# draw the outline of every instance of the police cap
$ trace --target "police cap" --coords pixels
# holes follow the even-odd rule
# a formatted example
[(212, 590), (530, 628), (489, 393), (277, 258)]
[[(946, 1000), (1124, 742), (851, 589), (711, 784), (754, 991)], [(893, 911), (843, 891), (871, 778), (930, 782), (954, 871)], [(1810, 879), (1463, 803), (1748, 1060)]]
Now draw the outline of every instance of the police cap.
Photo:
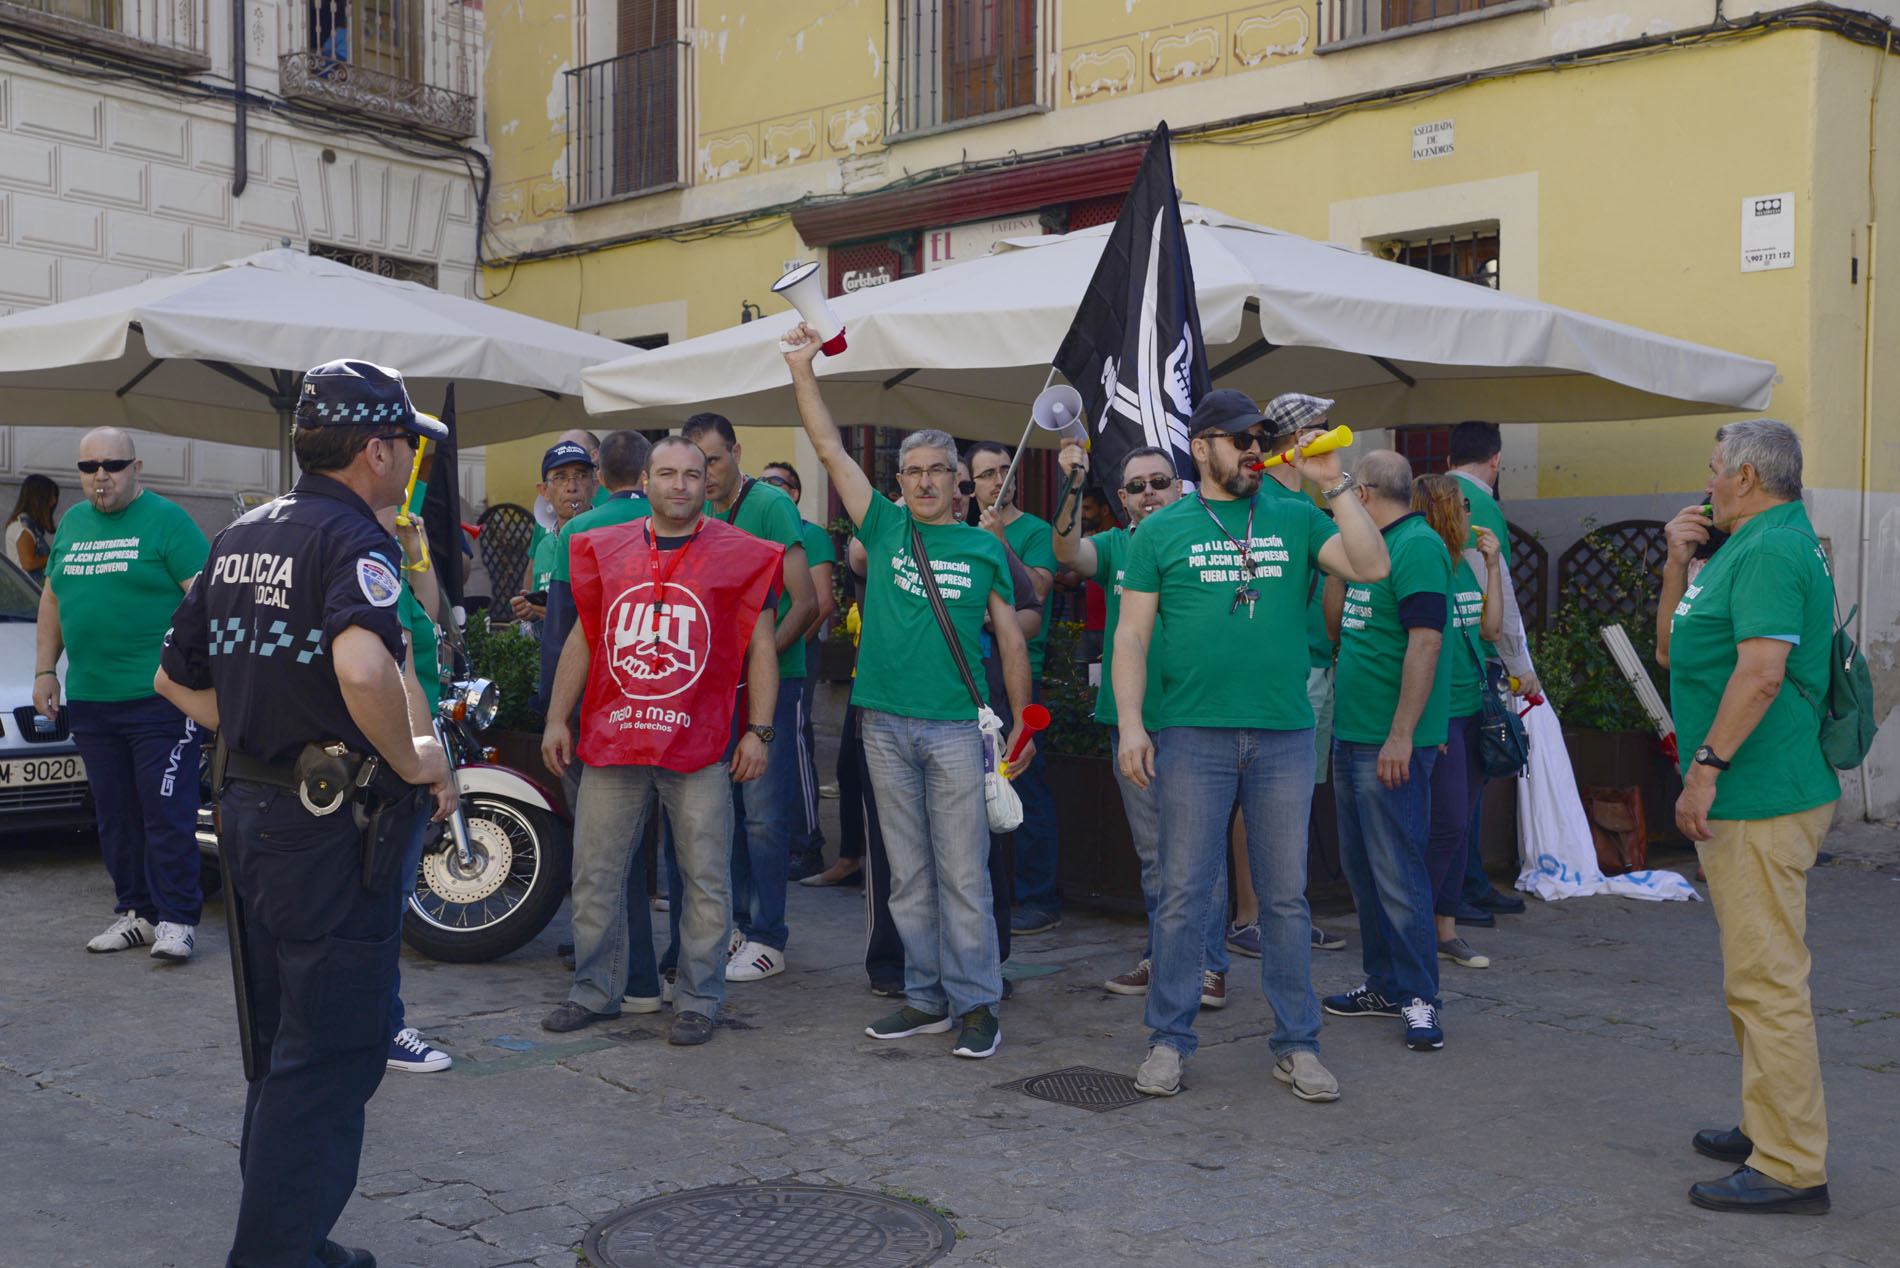
[(445, 424), (415, 411), (399, 372), (361, 359), (339, 359), (314, 367), (304, 375), (296, 413), (298, 422), (307, 426), (392, 426), (431, 440), (444, 441), (448, 434)]

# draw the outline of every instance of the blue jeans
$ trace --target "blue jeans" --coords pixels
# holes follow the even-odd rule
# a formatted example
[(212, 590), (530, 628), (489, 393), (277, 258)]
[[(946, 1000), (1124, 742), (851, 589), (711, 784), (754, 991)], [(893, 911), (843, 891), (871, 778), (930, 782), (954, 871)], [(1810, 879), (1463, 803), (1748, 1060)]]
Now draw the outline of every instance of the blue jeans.
[[(1045, 759), (1039, 746), (1026, 771), (1013, 782), (1023, 807), (1023, 821), (1014, 834), (1015, 903), (1019, 907), (1052, 913), (1060, 912), (1061, 902), (1057, 883), (1059, 859), (1059, 828), (1055, 800), (1047, 782)], [(1005, 733), (1007, 738), (1009, 711), (1007, 703), (996, 712), (1006, 720)], [(1042, 692), (1038, 683), (1032, 697), (1040, 702)]]
[(1400, 1004), (1418, 997), (1436, 1005), (1439, 984), (1433, 904), (1425, 859), (1431, 819), (1432, 773), (1438, 754), (1435, 746), (1414, 747), (1407, 780), (1396, 790), (1387, 788), (1377, 777), (1380, 744), (1335, 740), (1333, 782), (1337, 806), (1340, 861), (1360, 917), (1362, 957), (1367, 987)]
[(985, 802), (983, 741), (974, 721), (915, 719), (868, 709), (859, 716), (867, 771), (875, 792), (890, 871), (890, 910), (905, 951), (905, 991), (912, 1006), (928, 1012), (963, 1014), (977, 1008), (997, 1009), (1001, 996), (1001, 969), (989, 868), (990, 840)]
[[(802, 683), (801, 726), (795, 737), (800, 749), (799, 792), (802, 805), (802, 821), (793, 832), (791, 846), (793, 853), (817, 858), (822, 854), (825, 844), (819, 815), (815, 763), (816, 754), (813, 715), (816, 677), (808, 676), (798, 682)], [(808, 664), (816, 664), (815, 640), (807, 643)]]
[(106, 703), (71, 700), (67, 705), (71, 737), (85, 764), (93, 796), (101, 851), (116, 892), (115, 912), (135, 914), (153, 923), (167, 921), (196, 927), (201, 918), (200, 857), (195, 834), (200, 794), (200, 733), (195, 724), (166, 699), (155, 695), (134, 700)]
[(1225, 918), (1225, 896), (1218, 891), (1228, 852), (1228, 822), (1237, 799), (1245, 819), (1251, 877), (1260, 903), (1262, 988), (1277, 1020), (1269, 1043), (1276, 1058), (1300, 1049), (1317, 1052), (1321, 1013), (1310, 982), (1311, 922), (1306, 896), (1307, 828), (1316, 759), (1312, 728), (1293, 731), (1223, 728), (1171, 727), (1155, 734), (1160, 815), (1168, 830), (1160, 849), (1160, 883), (1153, 930), (1154, 961), (1146, 1012), (1152, 1044), (1173, 1047), (1185, 1058), (1198, 1046), (1193, 1026), (1200, 1005), (1208, 926)]
[(1477, 806), (1485, 781), (1479, 754), (1479, 715), (1449, 718), (1447, 750), (1436, 762), (1431, 775), (1431, 824), (1426, 856), (1428, 879), (1437, 915), (1454, 917), (1462, 903), (1469, 834), (1476, 822)]
[(644, 828), (656, 795), (667, 813), (683, 875), (683, 899), (673, 904), (680, 920), (681, 943), (674, 1009), (714, 1017), (723, 1001), (731, 905), (728, 867), (732, 809), (729, 768), (723, 760), (688, 774), (647, 766), (589, 766), (582, 781), (574, 831), (573, 924), (576, 946), (576, 972), (569, 998), (596, 1013), (617, 1014), (628, 988), (630, 956), (628, 877), (643, 860)]
[[(781, 681), (773, 716), (774, 740), (767, 747), (766, 771), (756, 780), (730, 786), (733, 814), (731, 840), (731, 873), (735, 923), (748, 939), (782, 951), (788, 942), (785, 903), (793, 829), (803, 818), (797, 802), (803, 772), (799, 738), (803, 724), (802, 682), (795, 679)], [(733, 746), (747, 729), (744, 710), (737, 710), (734, 717)]]
[[(1117, 761), (1113, 767), (1133, 845), (1140, 865), (1140, 879), (1149, 935), (1142, 958), (1153, 961), (1155, 917), (1160, 887), (1161, 810), (1157, 785), (1153, 783), (1145, 790), (1138, 788), (1124, 776)], [(1229, 969), (1229, 958), (1225, 943), (1225, 933), (1228, 896), (1226, 868), (1222, 867), (1218, 874), (1216, 900), (1209, 909), (1205, 967), (1222, 974)], [(1119, 749), (1119, 729), (1109, 728), (1111, 762)]]

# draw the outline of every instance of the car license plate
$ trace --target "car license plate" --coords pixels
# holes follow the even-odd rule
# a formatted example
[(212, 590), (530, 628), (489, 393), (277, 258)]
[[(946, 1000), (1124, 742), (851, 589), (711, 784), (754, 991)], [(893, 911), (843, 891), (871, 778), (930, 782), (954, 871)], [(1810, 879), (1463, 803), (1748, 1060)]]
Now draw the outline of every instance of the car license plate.
[(0, 762), (0, 789), (83, 781), (87, 777), (83, 759), (75, 754), (55, 757), (20, 759)]

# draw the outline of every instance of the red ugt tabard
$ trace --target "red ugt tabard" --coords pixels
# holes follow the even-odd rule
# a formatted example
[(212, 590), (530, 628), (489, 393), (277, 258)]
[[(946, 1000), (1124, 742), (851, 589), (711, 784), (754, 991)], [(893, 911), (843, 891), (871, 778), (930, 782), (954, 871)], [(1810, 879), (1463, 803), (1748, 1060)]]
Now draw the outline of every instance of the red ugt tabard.
[(775, 598), (784, 549), (712, 518), (702, 519), (683, 546), (659, 550), (647, 517), (624, 524), (593, 529), (572, 540), (570, 566), (573, 599), (592, 653), (582, 708), (577, 754), (589, 766), (649, 765), (687, 774), (719, 761), (727, 750), (734, 711), (740, 706), (747, 647), (761, 610)]

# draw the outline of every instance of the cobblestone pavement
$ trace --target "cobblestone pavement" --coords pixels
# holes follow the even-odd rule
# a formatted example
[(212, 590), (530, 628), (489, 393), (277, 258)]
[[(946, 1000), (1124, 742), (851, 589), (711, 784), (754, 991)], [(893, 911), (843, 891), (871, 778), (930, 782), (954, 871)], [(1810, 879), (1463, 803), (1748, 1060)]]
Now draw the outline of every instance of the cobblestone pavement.
[[(1445, 966), (1447, 1047), (1433, 1054), (1406, 1052), (1395, 1021), (1327, 1019), (1323, 1055), (1345, 1086), (1338, 1104), (1304, 1105), (1270, 1077), (1268, 1009), (1240, 959), (1225, 1012), (1207, 1014), (1182, 1095), (1100, 1114), (1034, 1100), (993, 1085), (1076, 1064), (1130, 1074), (1145, 1052), (1140, 1003), (1098, 988), (1139, 954), (1139, 925), (1073, 910), (1054, 933), (1019, 940), (1000, 1054), (988, 1062), (952, 1059), (948, 1034), (880, 1045), (861, 1031), (886, 1005), (868, 994), (857, 959), (862, 917), (857, 891), (792, 888), (790, 971), (764, 983), (735, 985), (715, 1043), (692, 1051), (667, 1047), (658, 1017), (629, 1017), (560, 1037), (536, 1025), (567, 984), (552, 951), (565, 917), (528, 948), (495, 965), (443, 965), (404, 955), (409, 1018), (457, 1058), (448, 1074), (389, 1076), (373, 1103), (361, 1181), (336, 1233), (390, 1265), (573, 1268), (583, 1230), (605, 1213), (651, 1195), (711, 1184), (787, 1178), (876, 1188), (952, 1211), (962, 1236), (947, 1262), (1026, 1268), (1110, 1265), (1831, 1265), (1900, 1263), (1900, 965), (1893, 951), (1896, 876), (1848, 861), (1813, 873), (1810, 929), (1831, 1122), (1834, 1213), (1826, 1218), (1717, 1216), (1688, 1206), (1685, 1187), (1723, 1170), (1689, 1150), (1693, 1130), (1737, 1121), (1739, 1065), (1721, 1003), (1715, 933), (1709, 906), (1595, 898), (1545, 905), (1470, 936), (1496, 963), (1484, 972)], [(71, 839), (0, 842), (0, 1124), (0, 1266), (205, 1265), (221, 1262), (234, 1212), (241, 1083), (220, 908), (210, 908), (193, 965), (165, 969), (143, 954), (86, 955), (82, 943), (109, 919), (111, 890), (89, 844)], [(1355, 948), (1315, 955), (1315, 986), (1333, 992), (1359, 982)], [(1856, 825), (1854, 858), (1895, 855), (1893, 831)], [(1355, 935), (1349, 913), (1322, 922)]]

